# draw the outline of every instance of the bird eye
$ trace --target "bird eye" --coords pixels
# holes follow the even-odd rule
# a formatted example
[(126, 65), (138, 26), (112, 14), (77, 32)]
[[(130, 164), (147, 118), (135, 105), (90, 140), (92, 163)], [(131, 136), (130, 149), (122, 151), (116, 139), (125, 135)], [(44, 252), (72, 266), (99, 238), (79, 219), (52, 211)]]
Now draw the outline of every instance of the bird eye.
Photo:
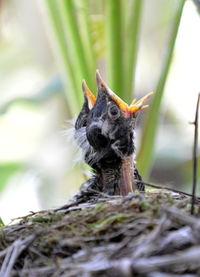
[(120, 111), (118, 107), (114, 105), (110, 106), (109, 106), (108, 110), (108, 114), (110, 118), (115, 119), (117, 119), (120, 115)]

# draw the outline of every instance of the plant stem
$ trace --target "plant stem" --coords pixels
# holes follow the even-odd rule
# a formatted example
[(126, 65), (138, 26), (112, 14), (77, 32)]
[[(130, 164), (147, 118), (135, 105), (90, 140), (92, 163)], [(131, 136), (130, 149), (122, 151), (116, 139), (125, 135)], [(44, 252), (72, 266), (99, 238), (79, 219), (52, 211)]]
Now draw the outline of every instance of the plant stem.
[(79, 25), (82, 41), (83, 46), (84, 50), (84, 54), (87, 62), (89, 73), (92, 78), (92, 83), (90, 88), (93, 92), (94, 91), (96, 90), (95, 77), (94, 79), (96, 68), (97, 70), (95, 55), (92, 41), (91, 30), (91, 24), (90, 20), (89, 7), (88, 0), (79, 0), (79, 10), (80, 8), (79, 15)]
[(126, 54), (125, 74), (124, 78), (125, 78), (124, 82), (126, 87), (124, 92), (125, 94), (125, 100), (129, 102), (132, 100), (135, 80), (136, 65), (137, 57), (137, 52), (139, 41), (139, 34), (141, 18), (142, 8), (143, 4), (143, 0), (134, 0), (130, 3), (131, 5), (130, 10), (130, 14), (128, 19), (127, 26), (126, 38), (127, 42), (125, 54)]
[(81, 79), (85, 79), (88, 84), (89, 88), (93, 86), (93, 82), (94, 76), (90, 74), (90, 71), (86, 60), (79, 30), (77, 22), (78, 13), (76, 8), (75, 5), (74, 1), (70, 0), (64, 1), (66, 0), (61, 0), (57, 2), (57, 4), (59, 8), (60, 14), (62, 20), (64, 32), (68, 41), (68, 47), (70, 47), (70, 51), (74, 61), (74, 65), (76, 68), (77, 74), (80, 75), (80, 84), (81, 86)]
[[(58, 11), (56, 2), (53, 0), (47, 0), (43, 3), (45, 3), (46, 9), (48, 13), (48, 15), (55, 38), (56, 45), (59, 50), (60, 51), (56, 51), (59, 53), (59, 59), (63, 69), (63, 77), (65, 86), (65, 90), (67, 91), (71, 91), (71, 93), (66, 93), (67, 98), (69, 102), (68, 108), (69, 108), (71, 115), (73, 115), (78, 112), (80, 108), (80, 104), (77, 100), (77, 93), (79, 90), (79, 84), (77, 83), (75, 70), (73, 67), (67, 47), (65, 39), (62, 32), (62, 28)], [(70, 90), (69, 89), (70, 86)]]
[(106, 29), (107, 57), (108, 80), (108, 82), (111, 89), (115, 92), (121, 97), (123, 94), (123, 54), (122, 35), (121, 12), (121, 1), (119, 0), (108, 0), (105, 2), (106, 8)]
[(147, 177), (149, 172), (152, 161), (152, 155), (153, 157), (155, 139), (160, 113), (161, 100), (163, 94), (166, 81), (168, 75), (171, 62), (175, 43), (182, 14), (184, 5), (186, 0), (179, 0), (177, 9), (173, 20), (171, 24), (172, 28), (169, 41), (168, 43), (166, 56), (164, 62), (158, 83), (155, 91), (155, 95), (153, 100), (150, 106), (150, 108), (147, 114), (143, 131), (140, 149), (138, 157), (138, 167), (143, 177)]
[(193, 123), (195, 127), (194, 138), (193, 155), (193, 180), (192, 193), (191, 210), (191, 214), (194, 214), (194, 207), (196, 196), (196, 187), (197, 177), (198, 159), (198, 124), (198, 119), (199, 109), (200, 95), (199, 93), (196, 108), (195, 119), (194, 123)]

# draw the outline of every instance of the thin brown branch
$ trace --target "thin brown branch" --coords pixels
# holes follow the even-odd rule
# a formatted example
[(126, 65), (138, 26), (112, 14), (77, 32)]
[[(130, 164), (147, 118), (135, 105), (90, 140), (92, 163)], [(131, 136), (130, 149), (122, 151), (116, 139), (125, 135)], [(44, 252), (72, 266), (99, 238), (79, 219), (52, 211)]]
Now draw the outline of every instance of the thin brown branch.
[(191, 214), (194, 214), (194, 205), (196, 197), (196, 191), (197, 175), (198, 157), (197, 158), (198, 152), (197, 154), (198, 150), (198, 116), (199, 108), (200, 94), (198, 94), (197, 105), (196, 104), (195, 121), (193, 123), (195, 127), (194, 134), (194, 138), (193, 155), (193, 182), (192, 191), (191, 208)]
[[(172, 188), (169, 187), (164, 185), (160, 185), (156, 184), (157, 185), (150, 183), (148, 183), (144, 181), (139, 180), (135, 180), (142, 183), (146, 186), (152, 187), (154, 188), (167, 190), (172, 191), (172, 192), (181, 194), (187, 196), (192, 197), (192, 194), (188, 193)], [(198, 201), (198, 202), (200, 201), (200, 197), (196, 197), (195, 202)]]
[[(19, 239), (14, 241), (12, 245), (8, 247), (6, 253), (4, 250), (3, 253), (5, 256), (0, 272), (0, 277), (7, 277), (11, 276), (11, 272), (17, 260), (20, 255), (34, 240), (41, 232), (37, 232), (36, 234), (31, 235), (24, 239)], [(1, 251), (0, 253), (1, 255)]]

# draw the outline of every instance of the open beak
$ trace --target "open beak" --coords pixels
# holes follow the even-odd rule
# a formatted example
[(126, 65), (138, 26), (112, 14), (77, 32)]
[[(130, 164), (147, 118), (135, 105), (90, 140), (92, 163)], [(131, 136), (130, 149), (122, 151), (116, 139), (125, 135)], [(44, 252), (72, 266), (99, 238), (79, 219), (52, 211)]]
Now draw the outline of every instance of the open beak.
[(138, 100), (133, 100), (130, 106), (129, 107), (129, 111), (132, 113), (134, 113), (140, 110), (144, 109), (148, 107), (148, 105), (144, 105), (144, 104), (153, 94), (153, 92), (151, 92), (149, 93), (137, 101)]
[(105, 92), (120, 108), (124, 113), (125, 116), (127, 117), (139, 111), (148, 107), (148, 105), (144, 105), (145, 102), (152, 96), (153, 92), (148, 93), (147, 95), (143, 97), (139, 100), (134, 99), (130, 105), (129, 105), (126, 103), (110, 89), (107, 85), (102, 79), (100, 74), (98, 70), (97, 69), (96, 74), (97, 85), (99, 89), (104, 88), (105, 88)]
[[(125, 116), (127, 117), (135, 113), (148, 107), (148, 105), (144, 105), (145, 102), (152, 96), (153, 92), (151, 92), (146, 95), (140, 99), (138, 100), (134, 99), (129, 106), (127, 103), (126, 103), (110, 89), (107, 85), (103, 80), (98, 70), (96, 72), (96, 80), (98, 88), (100, 89), (104, 88), (104, 92), (117, 104), (124, 113)], [(85, 98), (87, 98), (90, 110), (91, 109), (92, 109), (96, 101), (96, 98), (90, 90), (87, 85), (85, 81), (83, 80), (82, 84), (82, 88), (84, 95)]]
[(87, 85), (84, 79), (82, 83), (82, 88), (84, 95), (85, 99), (86, 97), (88, 101), (89, 108), (92, 109), (96, 101), (96, 98), (90, 90)]

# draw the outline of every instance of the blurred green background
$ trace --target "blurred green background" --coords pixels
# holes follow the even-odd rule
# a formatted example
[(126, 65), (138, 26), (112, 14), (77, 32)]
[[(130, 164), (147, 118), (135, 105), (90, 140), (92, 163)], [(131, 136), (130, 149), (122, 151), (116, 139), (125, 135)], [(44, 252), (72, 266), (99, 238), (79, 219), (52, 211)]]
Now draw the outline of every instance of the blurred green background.
[(115, 92), (126, 101), (130, 103), (134, 97), (139, 98), (151, 91), (155, 92), (149, 108), (139, 115), (136, 133), (137, 159), (137, 166), (145, 180), (174, 187), (187, 192), (191, 191), (192, 168), (193, 126), (189, 124), (194, 118), (197, 95), (200, 90), (200, 35), (199, 1), (183, 0), (103, 0), (99, 1), (85, 0), (45, 0), (41, 1), (8, 0), (0, 2), (0, 91), (1, 95), (0, 110), (0, 215), (6, 223), (12, 218), (26, 214), (30, 211), (55, 207), (63, 204), (76, 193), (81, 183), (87, 179), (88, 170), (79, 160), (80, 154), (73, 141), (72, 126), (71, 120), (78, 114), (83, 100), (81, 89), (82, 78), (86, 80), (91, 90), (96, 94), (95, 69), (99, 69), (104, 79)]

